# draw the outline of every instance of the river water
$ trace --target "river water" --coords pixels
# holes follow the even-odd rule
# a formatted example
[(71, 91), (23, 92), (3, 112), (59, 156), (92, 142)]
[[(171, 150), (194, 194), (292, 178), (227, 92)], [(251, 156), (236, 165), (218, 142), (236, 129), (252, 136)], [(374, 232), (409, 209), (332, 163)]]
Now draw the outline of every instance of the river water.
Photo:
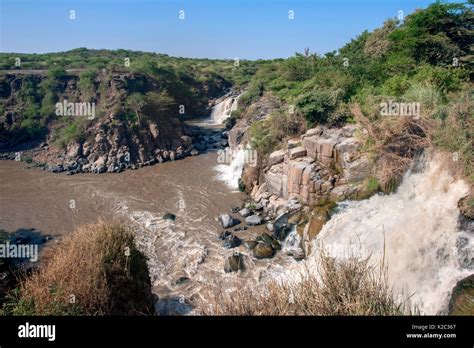
[[(229, 164), (218, 163), (218, 153), (208, 152), (194, 157), (118, 173), (66, 175), (49, 173), (38, 168), (29, 168), (24, 162), (0, 161), (0, 228), (10, 231), (33, 228), (44, 234), (61, 235), (72, 232), (75, 227), (102, 219), (126, 221), (135, 229), (139, 247), (149, 258), (148, 264), (154, 291), (160, 299), (155, 306), (159, 314), (179, 314), (194, 313), (187, 303), (210, 285), (230, 290), (247, 286), (254, 287), (271, 278), (289, 281), (302, 271), (317, 269), (318, 249), (323, 247), (334, 257), (356, 256), (363, 258), (370, 255), (376, 260), (383, 258), (388, 268), (388, 277), (397, 294), (407, 297), (425, 313), (434, 314), (445, 311), (450, 292), (456, 281), (473, 272), (473, 234), (459, 230), (457, 202), (469, 189), (463, 181), (453, 179), (437, 158), (424, 159), (422, 168), (407, 173), (401, 186), (395, 194), (378, 196), (359, 202), (345, 202), (340, 205), (340, 211), (325, 226), (312, 245), (312, 252), (305, 262), (297, 262), (282, 251), (270, 260), (255, 260), (243, 245), (231, 250), (224, 249), (218, 237), (222, 229), (217, 221), (217, 216), (235, 206), (241, 205), (246, 196), (236, 190), (236, 181), (243, 164), (238, 152)], [(244, 254), (246, 271), (226, 274), (223, 269), (225, 259), (236, 250)], [(252, 239), (266, 229), (262, 226), (234, 233), (244, 240)], [(207, 125), (214, 127), (226, 118), (215, 111)], [(291, 248), (300, 242), (294, 230), (284, 248)], [(232, 107), (225, 99), (219, 109), (228, 114)], [(165, 213), (173, 213), (178, 217), (173, 221), (162, 219)]]
[[(160, 299), (157, 305), (157, 312), (164, 314), (183, 314), (191, 311), (186, 303), (204, 287), (211, 285), (229, 289), (259, 282), (273, 263), (283, 266), (287, 262), (295, 262), (281, 253), (271, 260), (255, 260), (250, 256), (251, 252), (243, 246), (230, 250), (224, 249), (218, 236), (223, 230), (217, 220), (218, 215), (230, 211), (231, 207), (240, 206), (247, 196), (237, 190), (237, 180), (243, 165), (239, 155), (230, 163), (218, 163), (218, 153), (211, 151), (200, 155), (119, 173), (90, 174), (86, 173), (71, 176), (47, 172), (37, 168), (29, 168), (25, 162), (0, 161), (0, 228), (12, 232), (25, 229), (34, 229), (40, 233), (60, 236), (72, 232), (75, 227), (102, 219), (123, 221), (131, 224), (135, 231), (139, 247), (149, 258), (148, 264), (154, 291)], [(246, 271), (228, 274), (223, 271), (225, 259), (235, 251), (245, 254)], [(209, 120), (193, 123), (216, 128), (227, 116), (214, 111)], [(266, 229), (262, 226), (234, 233), (244, 240), (252, 239)], [(227, 115), (232, 107), (227, 99), (216, 108)], [(176, 221), (162, 219), (165, 213), (176, 214)]]

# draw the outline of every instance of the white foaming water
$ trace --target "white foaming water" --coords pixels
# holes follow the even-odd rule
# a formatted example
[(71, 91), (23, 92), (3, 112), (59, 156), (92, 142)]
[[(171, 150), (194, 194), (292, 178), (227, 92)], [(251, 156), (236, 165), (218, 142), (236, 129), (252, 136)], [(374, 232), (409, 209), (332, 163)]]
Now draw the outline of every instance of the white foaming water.
[(388, 195), (376, 195), (365, 201), (349, 201), (344, 203), (345, 207), (326, 224), (312, 244), (312, 253), (305, 263), (309, 270), (317, 266), (317, 259), (322, 247), (329, 256), (340, 258), (354, 257), (363, 258), (370, 256), (374, 262), (384, 260), (388, 273), (388, 279), (396, 294), (400, 294), (405, 298), (411, 296), (410, 303), (417, 306), (423, 314), (437, 314), (446, 312), (449, 295), (457, 281), (472, 273), (474, 266), (472, 261), (473, 251), (473, 236), (466, 232), (458, 230), (458, 214), (457, 201), (468, 193), (469, 187), (464, 181), (455, 179), (446, 171), (442, 169), (442, 160), (438, 157), (432, 157), (421, 171), (409, 170), (396, 193)]
[(179, 228), (175, 228), (175, 223), (156, 216), (148, 211), (130, 211), (128, 207), (125, 203), (120, 203), (115, 210), (118, 214), (129, 218), (135, 228), (138, 228), (135, 235), (137, 248), (149, 258), (147, 262), (152, 283), (154, 287), (166, 287), (170, 285), (178, 273), (190, 277), (196, 273), (198, 267), (206, 258), (208, 250), (206, 246), (201, 244), (186, 236), (186, 232)]
[(212, 109), (210, 118), (209, 123), (212, 124), (219, 125), (224, 123), (226, 119), (230, 117), (232, 111), (236, 111), (237, 107), (239, 96), (235, 97), (230, 97), (226, 98), (222, 101), (215, 105)]
[(217, 178), (225, 182), (228, 187), (232, 189), (238, 189), (238, 183), (242, 173), (246, 160), (246, 151), (242, 146), (237, 150), (231, 152), (232, 158), (229, 164), (220, 164), (215, 167), (215, 169), (218, 173)]
[(300, 247), (301, 242), (301, 238), (297, 230), (296, 225), (293, 225), (285, 240), (282, 243), (282, 250), (285, 251), (297, 249), (301, 248)]

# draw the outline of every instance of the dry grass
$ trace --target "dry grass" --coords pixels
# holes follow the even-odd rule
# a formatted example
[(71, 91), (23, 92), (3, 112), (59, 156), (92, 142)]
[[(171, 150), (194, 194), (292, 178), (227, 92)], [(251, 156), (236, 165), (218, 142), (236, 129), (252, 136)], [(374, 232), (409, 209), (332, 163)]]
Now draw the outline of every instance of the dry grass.
[(9, 304), (11, 314), (56, 315), (67, 315), (71, 314), (82, 315), (135, 314), (148, 314), (151, 303), (150, 282), (145, 257), (135, 249), (133, 233), (123, 225), (101, 222), (80, 227), (73, 233), (64, 237), (58, 244), (48, 248), (41, 257), (42, 264), (38, 271), (31, 276), (25, 278), (21, 285), (16, 305)]
[(361, 261), (352, 259), (342, 262), (326, 256), (321, 256), (317, 275), (307, 271), (302, 275), (301, 281), (296, 283), (271, 281), (261, 290), (247, 289), (226, 293), (222, 289), (211, 291), (205, 296), (197, 300), (196, 306), (203, 315), (266, 315), (273, 316), (296, 315), (394, 315), (411, 314), (404, 304), (399, 304), (394, 298), (392, 291), (387, 285), (385, 272), (370, 265), (369, 260)]
[(377, 155), (376, 162), (376, 177), (382, 188), (386, 191), (391, 191), (398, 185), (413, 159), (416, 154), (429, 145), (430, 122), (424, 117), (417, 118), (401, 117), (385, 117), (374, 120), (369, 116), (364, 115), (359, 105), (355, 103), (351, 105), (351, 111), (358, 122), (363, 125), (367, 132), (365, 141), (367, 145), (367, 151)]

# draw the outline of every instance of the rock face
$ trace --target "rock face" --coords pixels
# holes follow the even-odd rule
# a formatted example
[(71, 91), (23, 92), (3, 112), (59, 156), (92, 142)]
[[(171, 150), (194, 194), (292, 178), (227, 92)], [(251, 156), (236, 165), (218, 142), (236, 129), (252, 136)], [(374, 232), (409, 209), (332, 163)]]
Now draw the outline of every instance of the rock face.
[(287, 236), (291, 230), (291, 225), (287, 222), (289, 222), (290, 213), (284, 213), (277, 218), (274, 223), (273, 228), (274, 229), (273, 234), (274, 238), (281, 241), (285, 240)]
[(246, 129), (243, 127), (235, 127), (230, 130), (228, 135), (230, 148), (233, 149), (237, 148), (238, 146), (243, 140), (246, 133)]
[(223, 228), (229, 228), (236, 225), (240, 223), (240, 220), (234, 218), (228, 214), (221, 214), (218, 219), (221, 224)]
[(321, 204), (330, 199), (344, 199), (357, 193), (361, 182), (371, 174), (371, 162), (359, 153), (360, 143), (355, 136), (358, 128), (354, 125), (349, 125), (342, 128), (328, 128), (320, 126), (309, 130), (298, 139), (290, 139), (285, 150), (278, 150), (270, 154), (265, 166), (260, 169), (259, 181), (253, 188), (251, 196), (255, 201), (263, 203), (265, 212), (275, 216), (288, 210), (287, 203), (294, 200), (304, 205), (314, 205)]
[(454, 288), (452, 292), (448, 308), (448, 315), (471, 315), (474, 311), (474, 275), (471, 275), (459, 281)]
[[(97, 82), (106, 87), (106, 93), (97, 93), (94, 102), (101, 113), (87, 119), (79, 137), (58, 147), (55, 137), (62, 126), (54, 120), (48, 123), (50, 130), (42, 141), (42, 145), (35, 148), (29, 146), (28, 150), (18, 150), (48, 171), (55, 172), (67, 171), (69, 175), (84, 172), (98, 173), (117, 172), (127, 169), (132, 169), (194, 155), (211, 147), (217, 148), (227, 143), (217, 129), (205, 136), (201, 136), (202, 128), (185, 124), (179, 119), (180, 115), (178, 109), (167, 112), (151, 112), (144, 108), (140, 112), (144, 114), (139, 121), (124, 116), (131, 110), (124, 110), (124, 102), (131, 94), (137, 91), (130, 86), (140, 86), (140, 90), (143, 94), (161, 91), (162, 86), (151, 76), (135, 73), (116, 73), (109, 74), (98, 73)], [(20, 90), (25, 78), (31, 82), (34, 88), (38, 88), (46, 76), (40, 75), (23, 75), (7, 74), (0, 77), (0, 88), (8, 102), (4, 113), (0, 115), (0, 128), (4, 129), (0, 151), (6, 153), (18, 151), (13, 130), (22, 122), (22, 112), (20, 98)], [(191, 86), (201, 94), (199, 101), (186, 106), (187, 113), (196, 115), (205, 113), (208, 106), (205, 100), (221, 95), (230, 85), (223, 79), (214, 86)], [(58, 100), (83, 101), (84, 97), (77, 85), (79, 77), (72, 74), (66, 77), (57, 87)], [(173, 93), (170, 95), (177, 100), (182, 97)], [(207, 136), (209, 141), (202, 141)], [(200, 149), (194, 148), (195, 143)]]

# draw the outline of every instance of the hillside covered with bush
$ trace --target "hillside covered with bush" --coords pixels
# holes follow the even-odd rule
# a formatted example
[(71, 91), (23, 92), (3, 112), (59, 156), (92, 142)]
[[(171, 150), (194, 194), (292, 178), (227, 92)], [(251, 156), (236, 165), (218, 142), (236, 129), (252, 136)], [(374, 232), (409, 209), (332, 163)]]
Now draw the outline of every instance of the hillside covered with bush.
[[(394, 18), (387, 19), (382, 27), (371, 32), (365, 31), (339, 50), (321, 55), (307, 49), (291, 58), (262, 62), (241, 99), (240, 107), (234, 115), (234, 121), (242, 117), (253, 102), (267, 96), (278, 99), (281, 106), (276, 108), (269, 117), (252, 123), (251, 134), (254, 146), (262, 153), (270, 153), (286, 137), (302, 133), (302, 129), (321, 124), (336, 126), (351, 123), (361, 123), (370, 131), (365, 136), (367, 150), (377, 156), (383, 151), (409, 144), (401, 137), (406, 131), (414, 133), (414, 127), (422, 138), (440, 148), (454, 154), (464, 174), (473, 180), (473, 95), (472, 90), (473, 68), (474, 16), (471, 3), (453, 3), (435, 2), (427, 8), (418, 10), (401, 20)], [(383, 116), (380, 105), (391, 101), (405, 103), (420, 103), (419, 115), (411, 118)]]

